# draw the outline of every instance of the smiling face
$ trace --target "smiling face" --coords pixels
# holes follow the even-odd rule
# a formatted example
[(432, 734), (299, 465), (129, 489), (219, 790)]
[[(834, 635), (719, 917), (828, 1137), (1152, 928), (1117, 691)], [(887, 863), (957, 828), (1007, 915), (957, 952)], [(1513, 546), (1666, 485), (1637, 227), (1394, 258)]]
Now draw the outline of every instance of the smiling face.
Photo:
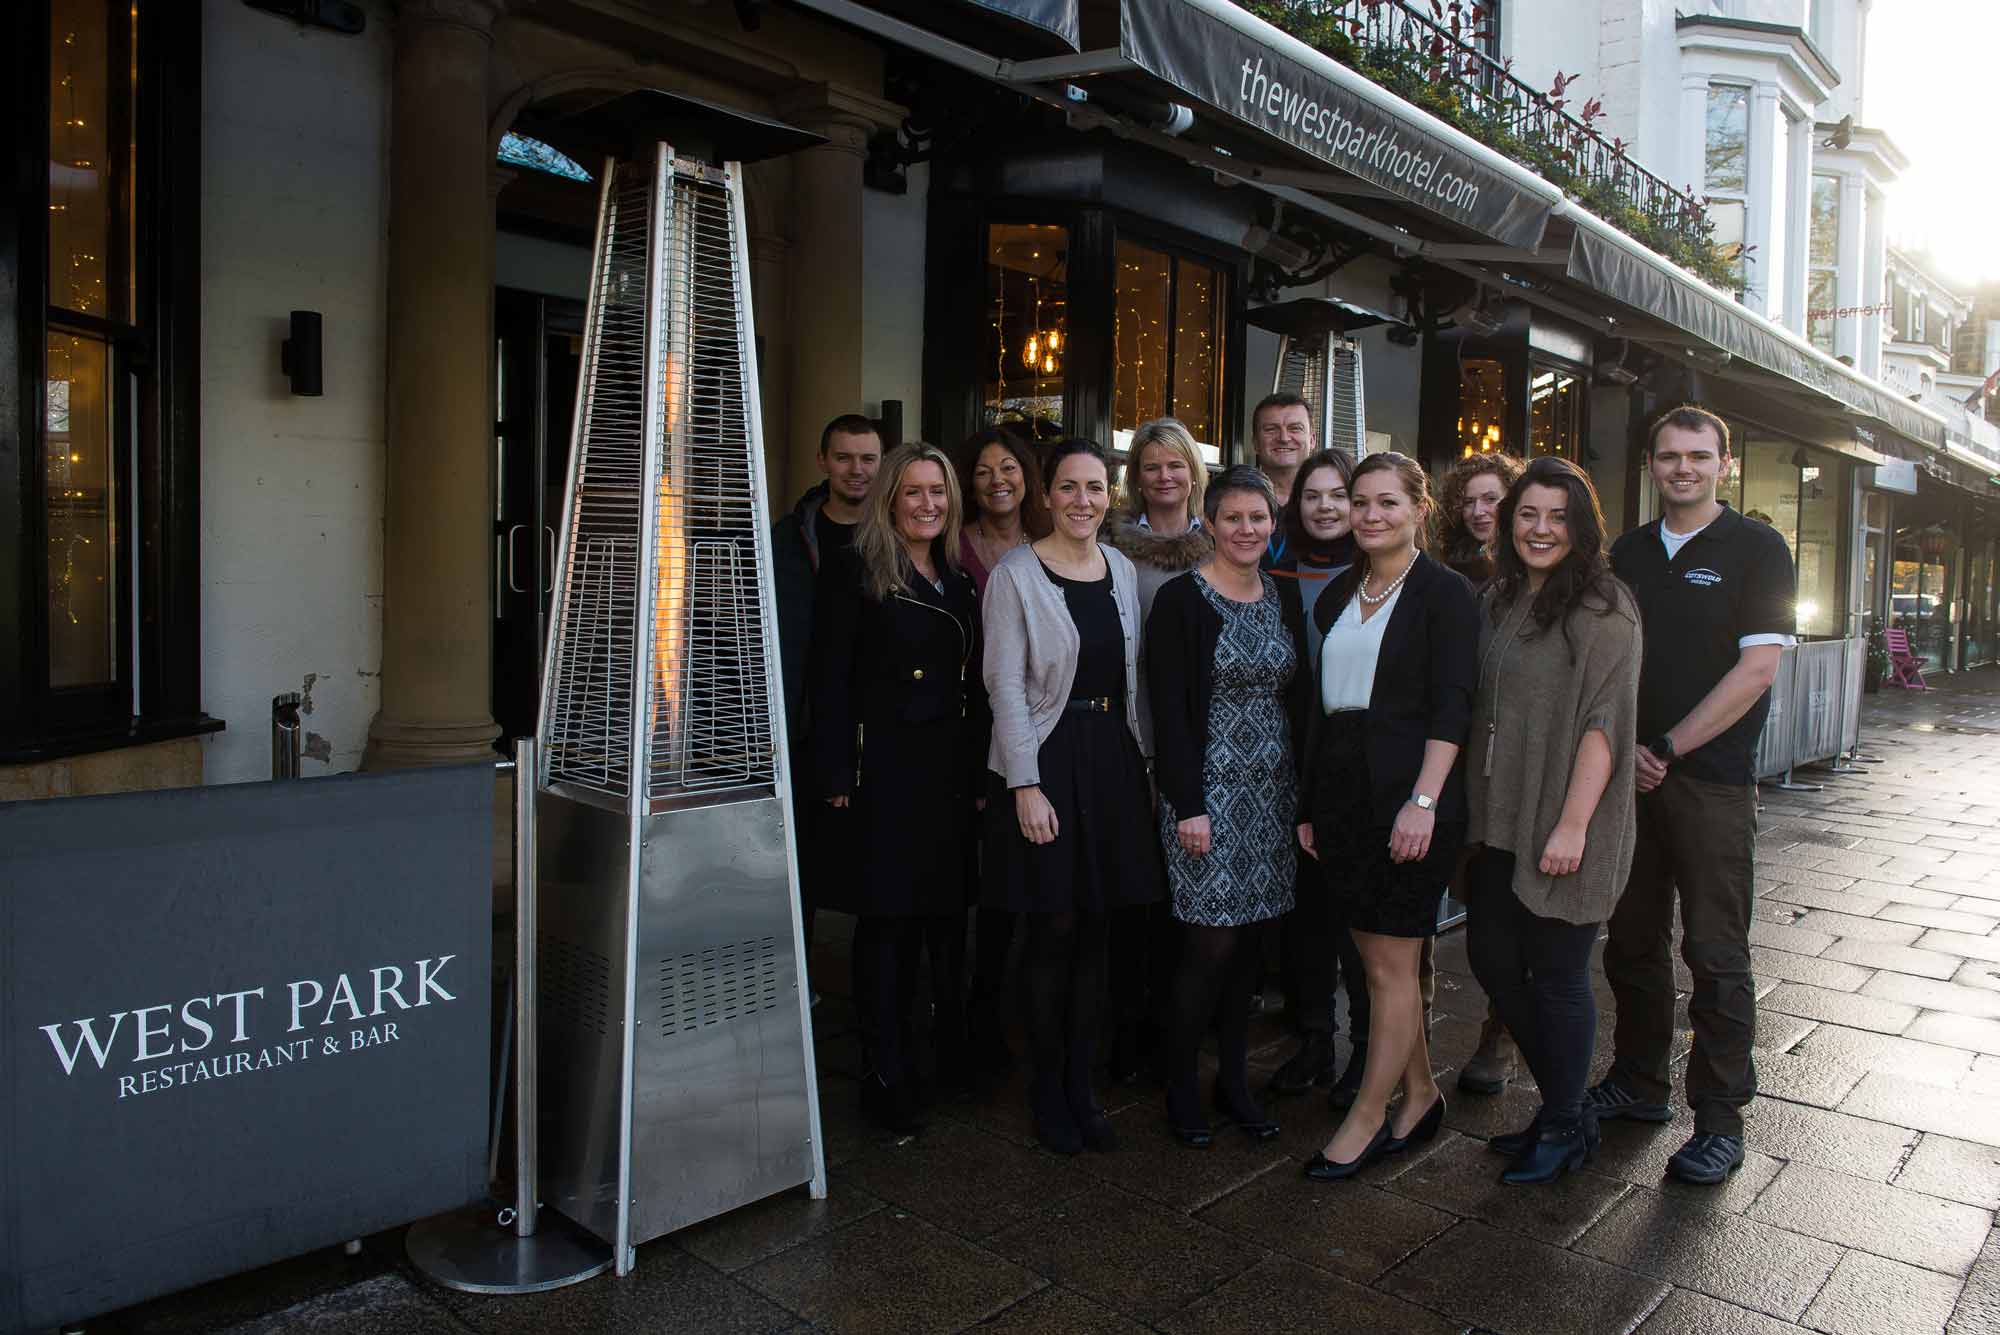
[(1021, 465), (1012, 452), (1000, 444), (989, 444), (982, 449), (975, 463), (973, 474), (974, 505), (982, 515), (1002, 517), (1016, 513), (1020, 510), (1025, 480)]
[(1211, 529), (1219, 558), (1241, 572), (1255, 571), (1267, 549), (1276, 520), (1265, 497), (1251, 490), (1231, 490), (1220, 497), (1216, 504)]
[(1505, 495), (1505, 487), (1500, 477), (1493, 473), (1482, 473), (1465, 484), (1459, 517), (1465, 528), (1482, 548), (1491, 547), (1497, 528), (1499, 507)]
[(919, 460), (906, 467), (897, 482), (892, 504), (891, 519), (896, 532), (907, 546), (924, 547), (942, 535), (950, 509), (949, 492), (943, 468), (934, 461)]
[(1348, 488), (1337, 468), (1327, 466), (1316, 468), (1299, 482), (1300, 519), (1307, 534), (1315, 541), (1325, 543), (1334, 541), (1350, 532), (1350, 505)]
[(832, 492), (851, 505), (859, 505), (866, 497), (882, 461), (881, 438), (873, 432), (833, 432), (819, 458)]
[(1137, 470), (1139, 490), (1147, 509), (1165, 513), (1183, 510), (1187, 505), (1192, 489), (1192, 472), (1186, 459), (1176, 448), (1155, 441), (1147, 445), (1141, 452)]
[(1401, 479), (1393, 469), (1378, 469), (1357, 477), (1350, 488), (1350, 517), (1357, 546), (1368, 555), (1397, 553), (1414, 547), (1418, 530), (1424, 511), (1406, 490)]
[(1512, 538), (1516, 552), (1528, 570), (1531, 583), (1538, 585), (1570, 555), (1572, 547), (1568, 518), (1569, 494), (1565, 488), (1537, 483), (1524, 487), (1513, 513)]
[(1094, 541), (1109, 504), (1108, 474), (1104, 463), (1089, 454), (1077, 453), (1062, 458), (1046, 493), (1056, 529), (1071, 539), (1081, 542)]
[(1310, 413), (1304, 406), (1282, 405), (1267, 408), (1257, 414), (1254, 425), (1255, 445), (1258, 464), (1267, 471), (1296, 468), (1313, 446)]
[(1730, 457), (1723, 449), (1714, 431), (1705, 427), (1691, 429), (1669, 424), (1660, 430), (1648, 458), (1648, 468), (1664, 502), (1671, 507), (1698, 507), (1714, 502), (1720, 479), (1726, 474)]

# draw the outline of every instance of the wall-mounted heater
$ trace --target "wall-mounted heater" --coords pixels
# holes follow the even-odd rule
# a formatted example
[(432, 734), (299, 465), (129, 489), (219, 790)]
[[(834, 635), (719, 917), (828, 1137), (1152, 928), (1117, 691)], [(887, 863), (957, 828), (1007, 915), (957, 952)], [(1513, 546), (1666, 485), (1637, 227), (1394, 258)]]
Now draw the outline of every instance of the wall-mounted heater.
[(1271, 391), (1297, 393), (1307, 400), (1318, 432), (1320, 448), (1338, 447), (1357, 459), (1367, 451), (1367, 440), (1362, 350), (1354, 332), (1387, 322), (1382, 316), (1333, 298), (1305, 298), (1251, 309), (1246, 316), (1249, 322), (1281, 336)]
[(542, 1184), (545, 1201), (610, 1243), (621, 1275), (639, 1243), (787, 1188), (825, 1183), (807, 1005), (775, 633), (773, 586), (740, 162), (714, 166), (661, 145), (605, 168), (539, 723)]

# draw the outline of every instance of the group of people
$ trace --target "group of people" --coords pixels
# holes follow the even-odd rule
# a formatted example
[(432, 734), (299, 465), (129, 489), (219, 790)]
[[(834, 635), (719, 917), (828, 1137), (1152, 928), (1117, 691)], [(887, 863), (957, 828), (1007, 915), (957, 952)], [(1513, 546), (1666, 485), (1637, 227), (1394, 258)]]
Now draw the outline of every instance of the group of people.
[[(1172, 1135), (1198, 1150), (1226, 1126), (1263, 1141), (1280, 1130), (1265, 1099), (1324, 1087), (1344, 1118), (1304, 1174), (1334, 1181), (1437, 1135), (1446, 1109), (1428, 1049), (1433, 935), (1448, 889), (1468, 903), (1468, 956), (1492, 1008), (1460, 1089), (1492, 1094), (1524, 1064), (1542, 1097), (1531, 1123), (1493, 1141), (1509, 1183), (1551, 1182), (1589, 1157), (1602, 1118), (1671, 1121), (1675, 902), (1693, 981), (1687, 1091), (1696, 1133), (1667, 1163), (1677, 1178), (1718, 1183), (1743, 1162), (1743, 1111), (1754, 1093), (1754, 995), (1747, 944), (1756, 810), (1751, 762), (1779, 652), (1793, 632), (1792, 562), (1782, 538), (1717, 499), (1731, 461), (1728, 426), (1691, 404), (1652, 423), (1644, 450), (1663, 516), (1611, 542), (1589, 475), (1562, 458), (1467, 457), (1433, 490), (1423, 467), (1403, 454), (1318, 450), (1306, 401), (1276, 393), (1252, 414), (1258, 464), (1210, 471), (1185, 426), (1169, 417), (1142, 424), (1129, 441), (1125, 481), (1099, 444), (1069, 437), (1039, 448), (998, 428), (975, 435), (955, 457), (916, 441), (887, 450), (866, 417), (830, 422), (818, 451), (826, 479), (776, 526), (781, 648), (808, 939), (814, 909), (854, 913), (853, 994), (865, 1054), (864, 1111), (899, 1133), (920, 1125), (917, 989), (927, 955), (936, 1083), (960, 1088), (1009, 1065), (1010, 960), (1016, 945), (1034, 1132), (1054, 1152), (1109, 1151), (1116, 1141), (1093, 1084), (1158, 1077)], [(1269, 946), (1278, 956), (1299, 1042), (1260, 1093), (1250, 1087), (1247, 1033)], [(1590, 1086), (1597, 1022), (1591, 950), (1609, 928), (1603, 963), (1618, 1010), (1612, 1070)], [(1337, 1071), (1332, 1038), (1344, 991), (1353, 1057)], [(1213, 1034), (1219, 1061), (1212, 1088), (1200, 1088), (1199, 1052)]]

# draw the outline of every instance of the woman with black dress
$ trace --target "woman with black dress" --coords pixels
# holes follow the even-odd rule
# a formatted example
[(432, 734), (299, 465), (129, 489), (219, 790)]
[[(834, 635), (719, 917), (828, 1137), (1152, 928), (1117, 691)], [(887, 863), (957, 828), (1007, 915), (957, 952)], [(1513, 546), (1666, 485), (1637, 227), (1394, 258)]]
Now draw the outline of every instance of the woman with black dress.
[[(1467, 814), (1460, 754), (1468, 733), (1479, 632), (1475, 602), (1468, 582), (1423, 553), (1433, 508), (1421, 465), (1398, 453), (1384, 451), (1359, 461), (1350, 484), (1350, 516), (1359, 553), (1358, 564), (1327, 589), (1314, 611), (1313, 626), (1322, 639), (1317, 680), (1307, 683), (1311, 737), (1301, 782), (1299, 844), (1316, 858), (1363, 960), (1371, 1002), (1369, 1044), (1359, 1092), (1332, 1140), (1306, 1164), (1306, 1175), (1322, 1181), (1350, 1177), (1373, 1159), (1433, 1138), (1442, 1123), (1445, 1101), (1432, 1075), (1418, 976), (1422, 945), (1436, 930), (1437, 910), (1463, 843)], [(1404, 1097), (1392, 1113), (1389, 1101), (1400, 1086)]]
[(1291, 834), (1296, 783), (1287, 706), (1298, 653), (1297, 601), (1281, 598), (1274, 578), (1258, 569), (1270, 542), (1277, 505), (1269, 480), (1255, 468), (1238, 465), (1208, 489), (1204, 512), (1216, 545), (1212, 557), (1160, 589), (1147, 625), (1146, 656), (1157, 748), (1161, 833), (1175, 918), (1182, 926), (1181, 950), (1172, 990), (1166, 1059), (1168, 1117), (1175, 1136), (1191, 1148), (1208, 1148), (1213, 1134), (1201, 1110), (1197, 1066), (1200, 1044), (1213, 1023), (1218, 1035), (1219, 1068), (1214, 1093), (1216, 1110), (1254, 1139), (1271, 1139), (1280, 1130), (1250, 1095), (1247, 1079), (1247, 1039), (1251, 992), (1261, 954), (1260, 926), (1291, 909), (1297, 870)]
[(873, 1121), (901, 1134), (916, 1129), (915, 1064), (907, 1033), (920, 949), (929, 940), (939, 1062), (945, 1066), (962, 1054), (965, 915), (972, 889), (968, 858), (986, 736), (984, 693), (977, 679), (978, 623), (972, 580), (957, 565), (961, 505), (950, 461), (936, 448), (913, 441), (889, 453), (867, 500), (853, 547), (821, 568), (812, 653), (813, 761), (828, 804), (853, 811), (855, 867), (840, 902), (824, 905), (857, 914), (852, 950), (854, 996), (866, 1063), (862, 1105)]
[(1095, 443), (1070, 438), (1052, 448), (1047, 464), (1051, 535), (1007, 555), (992, 572), (981, 607), (985, 632), (984, 679), (993, 708), (983, 901), (1024, 915), (1026, 1016), (1033, 1064), (1031, 1103), (1038, 1140), (1060, 1154), (1114, 1148), (1113, 1130), (1091, 1091), (1091, 1077), (1104, 993), (1108, 914), (1161, 897), (1162, 871), (1155, 842), (1147, 837), (1153, 813), (1138, 739), (1136, 664), (1140, 633), (1135, 572), (1129, 559), (1097, 541), (1111, 496), (1110, 462)]

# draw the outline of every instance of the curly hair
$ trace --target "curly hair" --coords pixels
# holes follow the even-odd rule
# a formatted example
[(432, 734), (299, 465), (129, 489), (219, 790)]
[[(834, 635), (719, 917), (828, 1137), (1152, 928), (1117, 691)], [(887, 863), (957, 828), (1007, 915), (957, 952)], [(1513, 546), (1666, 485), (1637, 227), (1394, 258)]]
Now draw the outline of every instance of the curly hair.
[(1534, 595), (1530, 615), (1539, 636), (1560, 625), (1573, 664), (1576, 652), (1569, 622), (1572, 615), (1585, 609), (1603, 617), (1625, 610), (1630, 597), (1611, 570), (1605, 547), (1605, 522), (1595, 490), (1586, 473), (1564, 458), (1548, 456), (1531, 461), (1511, 486), (1498, 511), (1490, 615), (1497, 625), (1529, 590), (1527, 568), (1513, 540), (1514, 517), (1524, 492), (1533, 485), (1554, 488), (1566, 493), (1564, 519), (1571, 549)]
[[(1482, 555), (1481, 545), (1465, 526), (1462, 513), (1466, 492), (1473, 480), (1481, 476), (1492, 475), (1500, 480), (1504, 492), (1513, 488), (1523, 471), (1522, 461), (1514, 455), (1496, 451), (1489, 453), (1476, 453), (1459, 459), (1447, 472), (1441, 482), (1439, 501), (1441, 516), (1443, 558), (1449, 563), (1471, 561)], [(1505, 534), (1503, 527), (1496, 530), (1496, 534)]]

